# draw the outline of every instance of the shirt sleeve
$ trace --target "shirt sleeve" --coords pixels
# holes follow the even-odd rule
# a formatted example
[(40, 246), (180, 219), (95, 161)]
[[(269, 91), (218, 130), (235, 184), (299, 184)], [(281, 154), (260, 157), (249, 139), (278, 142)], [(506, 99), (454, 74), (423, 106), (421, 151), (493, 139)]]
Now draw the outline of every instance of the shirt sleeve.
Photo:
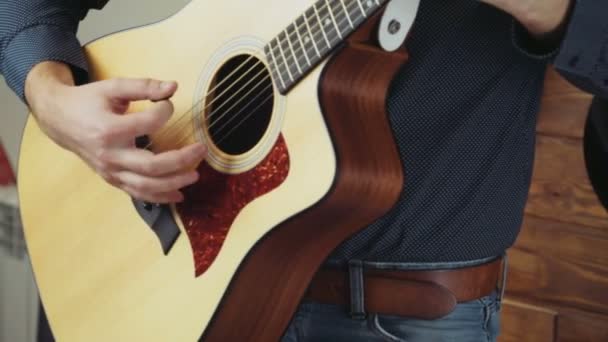
[(574, 85), (589, 93), (608, 99), (608, 0), (572, 0), (576, 1), (566, 34), (553, 64), (556, 70)]
[(511, 38), (513, 46), (522, 54), (533, 59), (544, 62), (550, 62), (558, 52), (559, 48), (559, 43), (551, 40), (545, 41), (541, 41), (534, 39), (524, 26), (520, 22), (513, 18), (511, 25)]
[[(25, 102), (24, 89), (26, 76), (35, 65), (43, 61), (60, 61), (70, 65), (77, 83), (84, 83), (87, 77), (87, 64), (80, 44), (76, 36), (79, 21), (85, 16), (89, 8), (94, 7), (93, 0), (86, 1), (74, 0), (1, 0), (0, 5), (0, 71), (9, 87)], [(96, 1), (101, 5), (104, 1)]]

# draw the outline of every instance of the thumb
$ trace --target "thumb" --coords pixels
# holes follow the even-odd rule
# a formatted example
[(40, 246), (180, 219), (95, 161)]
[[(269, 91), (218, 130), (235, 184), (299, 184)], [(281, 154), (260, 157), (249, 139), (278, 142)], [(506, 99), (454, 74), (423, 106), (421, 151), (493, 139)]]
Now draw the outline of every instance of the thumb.
[(103, 82), (104, 89), (107, 95), (113, 98), (118, 99), (131, 101), (146, 100), (158, 101), (170, 98), (174, 94), (177, 89), (177, 83), (172, 81), (163, 81), (151, 79), (135, 79), (117, 78)]

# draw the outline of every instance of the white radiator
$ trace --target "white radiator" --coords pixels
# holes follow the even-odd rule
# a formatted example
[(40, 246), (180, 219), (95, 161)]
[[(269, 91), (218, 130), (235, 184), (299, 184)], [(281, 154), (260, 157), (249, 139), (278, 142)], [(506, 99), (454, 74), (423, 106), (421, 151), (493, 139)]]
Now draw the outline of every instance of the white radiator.
[(3, 254), (20, 260), (24, 258), (25, 254), (25, 246), (18, 208), (17, 193), (15, 186), (0, 186), (0, 252), (5, 252)]
[(15, 187), (0, 187), (0, 342), (35, 342), (37, 325), (38, 303), (38, 297), (24, 243), (23, 234), (18, 207), (17, 192)]

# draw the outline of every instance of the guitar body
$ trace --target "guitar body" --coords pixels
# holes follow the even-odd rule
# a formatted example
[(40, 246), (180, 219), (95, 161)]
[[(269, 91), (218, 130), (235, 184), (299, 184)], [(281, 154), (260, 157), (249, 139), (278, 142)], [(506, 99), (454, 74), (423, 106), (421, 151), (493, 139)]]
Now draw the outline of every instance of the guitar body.
[[(75, 155), (62, 149), (47, 138), (30, 115), (24, 134), (19, 165), (19, 194), (27, 244), (40, 294), (57, 341), (236, 341), (279, 341), (317, 268), (330, 252), (342, 241), (388, 211), (396, 201), (404, 185), (401, 164), (384, 107), (392, 77), (407, 58), (405, 52), (385, 53), (369, 41), (378, 19), (371, 19), (350, 37), (341, 49), (336, 51), (284, 95), (273, 89), (273, 104), (266, 128), (246, 151), (235, 156), (210, 145), (215, 160), (200, 164), (201, 181), (187, 190), (187, 201), (170, 209), (181, 233), (165, 255), (157, 237), (135, 209), (128, 195), (104, 182)], [(224, 0), (215, 2), (194, 0), (180, 12), (162, 22), (113, 34), (85, 46), (93, 80), (121, 77), (145, 77), (178, 81), (180, 87), (172, 99), (176, 112), (169, 125), (183, 128), (175, 134), (154, 136), (154, 149), (160, 151), (188, 144), (205, 135), (205, 128), (181, 125), (180, 114), (188, 112), (214, 82), (210, 76), (235, 55), (246, 54), (267, 63), (261, 47), (313, 3), (307, 0)], [(141, 110), (148, 104), (143, 102), (131, 105), (130, 112)], [(202, 135), (191, 134), (199, 128)]]

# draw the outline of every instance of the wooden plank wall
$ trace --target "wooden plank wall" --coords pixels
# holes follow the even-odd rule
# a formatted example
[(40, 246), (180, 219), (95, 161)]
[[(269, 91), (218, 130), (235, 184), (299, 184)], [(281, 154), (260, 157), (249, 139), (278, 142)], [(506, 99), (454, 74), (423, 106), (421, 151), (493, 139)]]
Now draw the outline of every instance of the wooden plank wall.
[(537, 128), (536, 154), (532, 183), (522, 231), (515, 245), (509, 252), (510, 269), (507, 282), (507, 291), (502, 319), (500, 342), (596, 341), (601, 342), (608, 341), (608, 212), (599, 202), (588, 178), (585, 165), (582, 140), (589, 107), (592, 97), (569, 84), (550, 68), (547, 76), (541, 111)]

